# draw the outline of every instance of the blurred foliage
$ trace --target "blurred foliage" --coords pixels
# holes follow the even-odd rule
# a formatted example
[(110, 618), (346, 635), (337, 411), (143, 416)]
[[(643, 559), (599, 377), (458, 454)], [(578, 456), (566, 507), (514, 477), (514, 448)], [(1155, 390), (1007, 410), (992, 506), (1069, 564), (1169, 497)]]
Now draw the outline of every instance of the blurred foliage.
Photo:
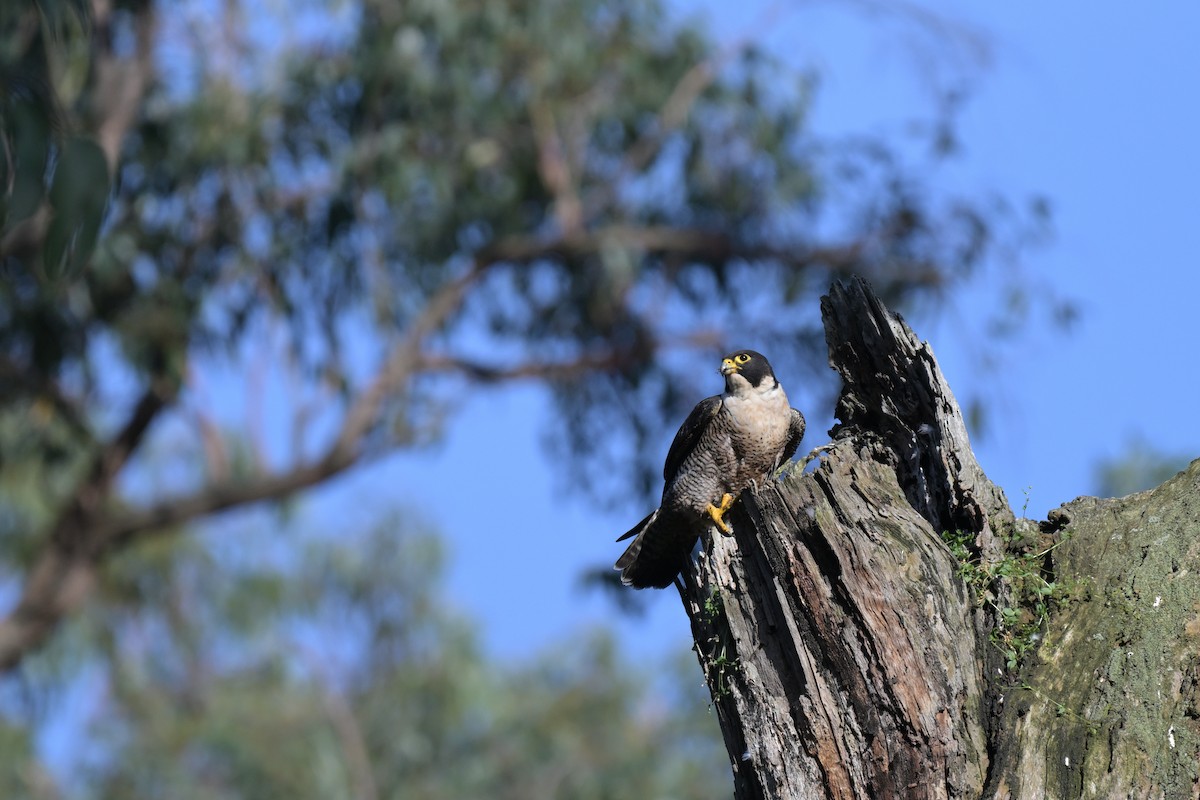
[[(546, 652), (507, 663), (485, 656), (469, 623), (456, 614), (439, 588), (442, 559), (437, 537), (406, 533), (399, 520), (388, 520), (361, 534), (334, 537), (289, 530), (290, 553), (273, 547), (279, 533), (258, 520), (250, 530), (227, 530), (184, 540), (155, 539), (124, 554), (106, 568), (99, 597), (56, 644), (32, 663), (32, 685), (54, 688), (65, 673), (84, 668), (88, 712), (72, 714), (83, 728), (64, 751), (73, 764), (55, 791), (72, 798), (421, 798), (716, 798), (730, 795), (730, 778), (715, 716), (708, 710), (701, 677), (690, 657), (658, 672), (623, 661), (606, 635), (582, 633)], [(17, 728), (0, 728), (0, 754), (7, 798), (39, 797), (30, 775), (53, 787)], [(64, 700), (55, 693), (42, 704), (54, 711)]]
[[(835, 277), (865, 273), (893, 306), (945, 302), (957, 284), (1000, 260), (1006, 266), (1046, 229), (1044, 203), (946, 196), (928, 181), (953, 120), (929, 126), (931, 162), (909, 163), (900, 146), (875, 136), (823, 142), (806, 127), (816, 76), (784, 65), (750, 44), (722, 51), (703, 30), (670, 20), (659, 3), (625, 0), (300, 3), (294, 11), (325, 22), (319, 33), (260, 33), (285, 21), (250, 3), (107, 4), (88, 29), (87, 4), (6, 3), (6, 74), (24, 76), (4, 93), (3, 133), (11, 174), (0, 215), (0, 408), (41, 400), (84, 450), (97, 418), (86, 410), (120, 379), (180, 378), (195, 359), (234, 356), (257, 319), (283, 320), (291, 332), (290, 357), (312, 383), (351, 393), (355, 379), (344, 338), (354, 332), (387, 336), (412, 320), (435, 289), (473, 260), (497, 261), (461, 313), (428, 342), (431, 348), (502, 368), (520, 360), (563, 362), (602, 350), (618, 354), (611, 366), (552, 383), (561, 423), (551, 441), (573, 469), (563, 475), (603, 498), (653, 492), (657, 456), (675, 421), (708, 389), (713, 354), (749, 342), (770, 353), (781, 374), (829, 388), (814, 297)], [(96, 136), (126, 98), (104, 76), (151, 70), (109, 182)], [(423, 430), (430, 407), (457, 398), (463, 384), (452, 377), (427, 381), (395, 398), (393, 430)], [(992, 315), (1001, 333), (1027, 314), (1031, 297), (1018, 274)]]
[[(981, 271), (998, 266), (1005, 292), (987, 315), (995, 335), (1011, 335), (1045, 293), (1014, 268), (1025, 248), (1047, 235), (1047, 205), (991, 196), (951, 197), (930, 176), (955, 151), (950, 111), (926, 127), (925, 158), (881, 135), (822, 140), (807, 125), (818, 79), (747, 44), (723, 49), (709, 33), (670, 17), (664, 4), (634, 0), (307, 0), (295, 3), (6, 0), (0, 6), (0, 562), (5, 589), (17, 587), (53, 520), (71, 511), (90, 459), (129, 417), (140, 388), (165, 382), (185, 388), (155, 436), (194, 434), (183, 457), (164, 465), (156, 437), (137, 441), (132, 465), (80, 507), (121, 508), (265, 469), (252, 444), (261, 431), (202, 431), (197, 374), (246, 362), (251, 351), (286, 362), (308, 397), (325, 391), (344, 411), (365, 383), (364, 372), (448, 281), (488, 265), (462, 308), (424, 339), (422, 356), (443, 362), (390, 395), (387, 421), (372, 430), (375, 451), (429, 439), (474, 383), (547, 366), (557, 410), (548, 434), (564, 484), (603, 499), (651, 496), (668, 438), (693, 402), (714, 388), (713, 356), (738, 344), (767, 351), (790, 387), (832, 388), (815, 301), (833, 279), (863, 273), (893, 307), (936, 310)], [(187, 538), (157, 537), (127, 553), (103, 551), (101, 590), (68, 632), (3, 688), (0, 796), (56, 796), (35, 754), (55, 694), (98, 682), (102, 706), (86, 724), (94, 748), (64, 791), (83, 797), (708, 797), (728, 794), (726, 761), (698, 695), (641, 716), (658, 684), (701, 686), (692, 674), (661, 681), (622, 664), (604, 637), (581, 638), (526, 664), (493, 664), (434, 590), (436, 551), (424, 538), (338, 531), (345, 541), (259, 547), (240, 556)], [(316, 425), (290, 452), (298, 460), (329, 427)], [(297, 392), (271, 414), (303, 419)], [(288, 331), (282, 352), (263, 340), (274, 324)]]
[(1184, 453), (1172, 453), (1154, 446), (1139, 437), (1127, 442), (1122, 453), (1114, 457), (1101, 460), (1094, 468), (1095, 493), (1100, 497), (1121, 497), (1156, 487), (1186, 468), (1191, 458)]

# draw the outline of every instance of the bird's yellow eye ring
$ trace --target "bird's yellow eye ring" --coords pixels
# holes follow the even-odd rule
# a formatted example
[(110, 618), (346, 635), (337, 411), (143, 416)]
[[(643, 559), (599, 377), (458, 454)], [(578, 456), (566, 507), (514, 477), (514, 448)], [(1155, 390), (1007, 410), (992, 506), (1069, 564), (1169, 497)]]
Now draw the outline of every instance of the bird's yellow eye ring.
[(751, 360), (751, 356), (745, 353), (739, 353), (734, 358), (737, 364), (743, 364)]

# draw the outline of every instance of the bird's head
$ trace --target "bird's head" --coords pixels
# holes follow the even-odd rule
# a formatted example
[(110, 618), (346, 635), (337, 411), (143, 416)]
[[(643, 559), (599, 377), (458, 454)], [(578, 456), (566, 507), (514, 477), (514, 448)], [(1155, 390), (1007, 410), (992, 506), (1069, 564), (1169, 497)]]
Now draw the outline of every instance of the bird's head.
[(726, 391), (734, 393), (751, 389), (767, 390), (773, 388), (778, 383), (771, 366), (765, 356), (753, 350), (740, 350), (725, 356), (721, 363), (720, 372), (725, 377)]

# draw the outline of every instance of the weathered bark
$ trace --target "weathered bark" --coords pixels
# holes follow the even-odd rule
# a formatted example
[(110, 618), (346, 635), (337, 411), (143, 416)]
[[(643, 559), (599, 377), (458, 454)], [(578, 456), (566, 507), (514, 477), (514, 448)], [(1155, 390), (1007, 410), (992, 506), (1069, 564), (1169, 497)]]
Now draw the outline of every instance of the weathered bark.
[[(987, 479), (972, 453), (962, 416), (930, 350), (860, 282), (836, 288), (821, 302), (831, 363), (844, 380), (832, 446), (818, 468), (745, 493), (730, 515), (734, 534), (713, 537), (684, 579), (683, 597), (726, 740), (738, 798), (917, 798), (1194, 797), (1200, 772), (1200, 674), (1197, 667), (1200, 613), (1200, 464), (1154, 492), (1111, 502), (1081, 498), (1041, 527), (1015, 519), (1002, 492)], [(1049, 620), (1014, 651), (1012, 618), (1030, 601), (1007, 567), (1034, 564)], [(945, 533), (969, 545), (955, 556), (942, 539)], [(1019, 666), (1006, 665), (1016, 651), (1025, 658)]]
[(1154, 490), (1116, 499), (1080, 498), (1051, 513), (1056, 525), (1064, 526), (1062, 544), (1054, 552), (1053, 570), (1060, 580), (1078, 580), (1086, 596), (1049, 620), (1035, 658), (1025, 665), (1005, 704), (1001, 736), (996, 741), (990, 798), (1200, 798), (1200, 463), (1198, 459), (1185, 471)]

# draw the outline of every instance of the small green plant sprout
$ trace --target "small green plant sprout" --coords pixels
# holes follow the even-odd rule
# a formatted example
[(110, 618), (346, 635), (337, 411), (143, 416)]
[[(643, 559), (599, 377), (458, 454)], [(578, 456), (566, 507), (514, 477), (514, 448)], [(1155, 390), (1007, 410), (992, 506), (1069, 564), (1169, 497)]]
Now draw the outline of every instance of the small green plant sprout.
[(713, 588), (709, 595), (705, 600), (703, 611), (705, 621), (712, 625), (724, 611), (719, 588)]
[(716, 647), (719, 643), (718, 638), (714, 637), (708, 641), (714, 644), (714, 653), (710, 666), (710, 673), (716, 673), (713, 682), (713, 694), (715, 698), (723, 698), (729, 695), (731, 691), (728, 678), (739, 666), (739, 660), (735, 658), (729, 658), (727, 649), (724, 645), (720, 645), (720, 654), (716, 655)]
[(706, 674), (709, 679), (714, 699), (726, 697), (730, 693), (729, 675), (739, 667), (739, 659), (730, 657), (727, 644), (723, 642), (720, 634), (721, 624), (725, 611), (720, 590), (714, 587), (705, 600), (701, 612), (703, 621), (714, 633), (705, 641), (709, 646), (709, 652), (703, 655), (707, 661)]
[[(998, 560), (985, 562), (974, 546), (974, 536), (966, 531), (943, 532), (942, 538), (959, 563), (958, 575), (971, 590), (978, 604), (989, 606), (994, 613), (995, 625), (989, 633), (989, 641), (1004, 655), (1006, 670), (1016, 673), (1027, 654), (1039, 646), (1042, 639), (1041, 631), (1053, 610), (1070, 602), (1077, 588), (1077, 582), (1059, 582), (1046, 568), (1047, 556), (1070, 537), (1066, 533), (1056, 542), (1040, 549), (1032, 547), (1026, 552), (1007, 552)], [(1015, 546), (1019, 537), (1015, 533), (1007, 542)]]

